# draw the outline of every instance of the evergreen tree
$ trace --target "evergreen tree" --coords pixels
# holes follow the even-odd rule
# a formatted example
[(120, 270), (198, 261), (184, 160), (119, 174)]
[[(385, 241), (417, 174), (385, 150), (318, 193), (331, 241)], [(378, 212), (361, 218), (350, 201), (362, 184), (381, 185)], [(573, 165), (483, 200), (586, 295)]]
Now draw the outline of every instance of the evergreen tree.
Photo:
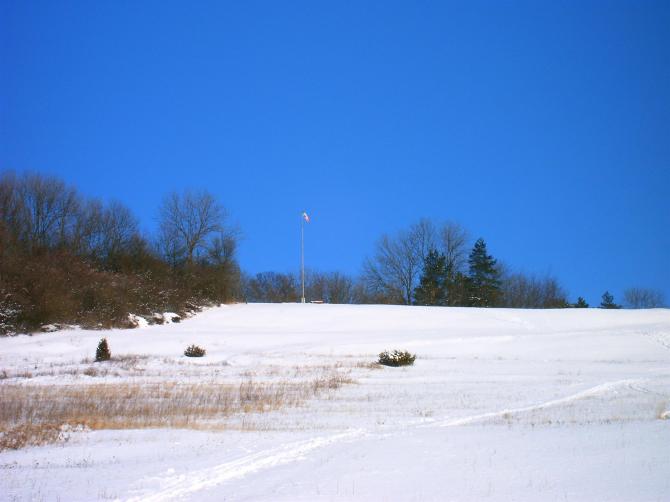
[(419, 286), (415, 288), (414, 294), (415, 298), (415, 304), (422, 305), (446, 305), (446, 284), (447, 276), (446, 257), (435, 249), (431, 249), (424, 260), (423, 269)]
[(607, 309), (619, 309), (622, 307), (614, 302), (614, 296), (610, 294), (607, 290), (602, 296), (602, 301), (600, 305), (600, 308)]
[(467, 306), (468, 302), (467, 300), (468, 296), (467, 290), (468, 286), (467, 282), (468, 280), (467, 276), (457, 269), (454, 263), (449, 264), (448, 259), (446, 264), (445, 285), (445, 305), (454, 306)]
[(577, 302), (574, 304), (573, 305), (574, 308), (588, 308), (589, 306), (589, 304), (585, 301), (583, 297), (579, 296), (581, 297), (578, 297)]
[(446, 304), (450, 306), (468, 306), (469, 304), (470, 281), (468, 276), (460, 272), (451, 273), (447, 269)]
[(111, 353), (106, 338), (102, 338), (99, 343), (96, 350), (96, 359), (95, 357), (96, 362), (106, 361), (111, 358)]
[(496, 266), (497, 261), (492, 256), (487, 254), (486, 242), (480, 238), (475, 244), (469, 256), (469, 306), (485, 307), (494, 306), (498, 303), (501, 294), (500, 287), (501, 283), (500, 278), (500, 274)]

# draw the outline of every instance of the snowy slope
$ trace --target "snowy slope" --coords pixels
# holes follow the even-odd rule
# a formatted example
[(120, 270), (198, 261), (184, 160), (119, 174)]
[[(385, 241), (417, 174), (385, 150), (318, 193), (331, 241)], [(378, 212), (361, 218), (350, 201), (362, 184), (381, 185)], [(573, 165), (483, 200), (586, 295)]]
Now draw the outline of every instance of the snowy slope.
[[(71, 331), (0, 339), (0, 384), (63, 385), (86, 383), (180, 381), (233, 383), (252, 378), (262, 381), (294, 378), (317, 367), (335, 366), (356, 381), (294, 408), (227, 417), (224, 430), (216, 425), (199, 430), (170, 429), (108, 430), (73, 433), (67, 442), (0, 453), (0, 500), (445, 500), (670, 500), (670, 421), (659, 418), (670, 408), (670, 311), (539, 310), (435, 308), (389, 306), (255, 305), (216, 307), (180, 324), (101, 332)], [(107, 337), (114, 356), (140, 355), (139, 367), (91, 377), (82, 373), (102, 336)], [(418, 354), (414, 367), (373, 369), (367, 365), (382, 349), (407, 349)], [(192, 342), (207, 348), (207, 356), (199, 361), (180, 355)]]

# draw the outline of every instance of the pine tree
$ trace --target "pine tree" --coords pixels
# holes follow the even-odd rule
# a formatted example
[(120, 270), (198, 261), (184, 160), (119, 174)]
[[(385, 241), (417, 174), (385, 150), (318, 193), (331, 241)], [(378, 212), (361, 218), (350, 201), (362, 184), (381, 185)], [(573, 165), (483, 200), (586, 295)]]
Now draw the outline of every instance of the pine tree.
[(446, 257), (435, 249), (431, 249), (425, 259), (419, 286), (414, 289), (415, 304), (420, 305), (446, 305), (446, 282), (447, 276)]
[(452, 306), (469, 306), (469, 301), (470, 281), (468, 276), (460, 272), (452, 273), (450, 274), (448, 269), (447, 276), (447, 284), (446, 288), (447, 292), (447, 305)]
[(469, 266), (469, 306), (487, 307), (496, 305), (500, 297), (500, 274), (496, 266), (497, 261), (492, 256), (487, 254), (486, 243), (480, 237), (475, 244), (471, 252), (468, 260)]
[(582, 296), (578, 297), (577, 302), (574, 304), (573, 305), (574, 308), (587, 308), (590, 306), (589, 305)]
[(106, 338), (102, 338), (99, 343), (97, 347), (95, 360), (98, 362), (109, 360), (111, 358), (111, 354)]
[(610, 294), (607, 290), (602, 296), (602, 301), (600, 305), (600, 308), (607, 309), (620, 309), (621, 305), (614, 303), (614, 299), (613, 295)]

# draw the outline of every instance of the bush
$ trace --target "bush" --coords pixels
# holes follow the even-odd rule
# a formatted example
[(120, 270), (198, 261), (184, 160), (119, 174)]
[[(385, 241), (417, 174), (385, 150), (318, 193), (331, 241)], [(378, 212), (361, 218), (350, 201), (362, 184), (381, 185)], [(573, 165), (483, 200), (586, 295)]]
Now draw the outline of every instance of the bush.
[(383, 365), (396, 367), (401, 366), (413, 365), (416, 358), (416, 355), (411, 354), (407, 351), (403, 351), (393, 350), (392, 352), (386, 351), (380, 353), (379, 356), (378, 363)]
[(97, 347), (95, 360), (98, 362), (110, 360), (111, 354), (106, 338), (102, 338), (99, 343)]
[(191, 345), (184, 351), (184, 355), (188, 357), (202, 357), (206, 354), (206, 350), (198, 346), (193, 344), (194, 345)]

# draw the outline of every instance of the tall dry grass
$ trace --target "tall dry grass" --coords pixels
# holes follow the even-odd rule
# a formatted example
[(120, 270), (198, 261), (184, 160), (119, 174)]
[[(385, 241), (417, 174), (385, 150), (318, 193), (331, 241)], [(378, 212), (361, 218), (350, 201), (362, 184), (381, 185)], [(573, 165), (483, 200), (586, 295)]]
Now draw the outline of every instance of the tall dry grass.
[(221, 427), (227, 417), (241, 413), (263, 413), (287, 407), (295, 407), (327, 390), (333, 390), (353, 381), (345, 374), (333, 371), (302, 381), (256, 382), (249, 380), (234, 384), (214, 383), (199, 384), (170, 382), (152, 383), (107, 383), (76, 385), (0, 385), (0, 449), (21, 447), (30, 444), (41, 444), (55, 440), (62, 425), (82, 425), (91, 429), (126, 429), (164, 427), (185, 428)]

